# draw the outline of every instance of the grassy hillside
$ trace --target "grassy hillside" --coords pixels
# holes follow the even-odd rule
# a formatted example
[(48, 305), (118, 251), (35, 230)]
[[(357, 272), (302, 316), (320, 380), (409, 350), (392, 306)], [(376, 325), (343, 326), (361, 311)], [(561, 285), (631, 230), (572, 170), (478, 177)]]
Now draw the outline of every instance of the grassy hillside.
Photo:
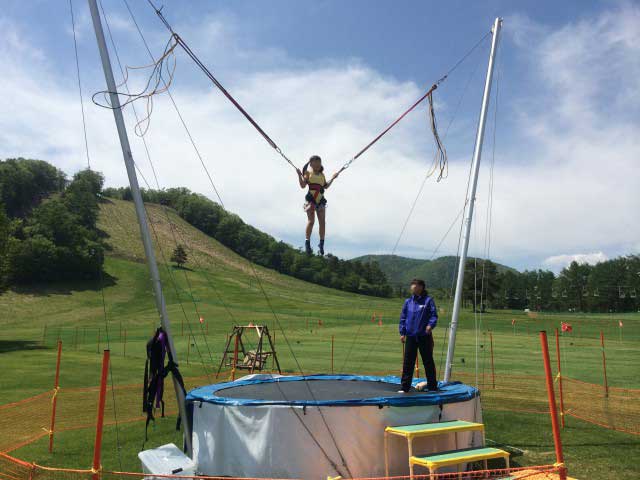
[[(267, 323), (275, 334), (279, 357), (284, 371), (297, 371), (296, 359), (305, 372), (327, 372), (331, 371), (331, 338), (334, 342), (334, 370), (338, 372), (399, 373), (402, 352), (397, 333), (397, 318), (402, 299), (376, 299), (324, 288), (256, 267), (260, 284), (246, 261), (158, 205), (147, 206), (154, 232), (168, 309), (182, 372), (187, 377), (200, 377), (189, 384), (213, 382), (227, 334), (234, 323)], [(112, 352), (112, 383), (117, 387), (142, 382), (146, 341), (158, 322), (132, 203), (112, 200), (102, 205), (100, 224), (110, 248), (104, 281), (35, 286), (8, 291), (0, 296), (0, 357), (4, 363), (0, 381), (0, 406), (52, 389), (56, 338), (64, 341), (59, 406), (68, 416), (86, 416), (89, 427), (93, 421), (94, 404), (73, 405), (65, 389), (94, 386), (99, 382), (100, 353), (108, 339)], [(607, 339), (607, 362), (610, 386), (640, 388), (637, 366), (640, 361), (640, 315), (541, 315), (531, 318), (520, 312), (493, 312), (477, 318), (465, 310), (461, 319), (455, 359), (454, 378), (482, 384), (489, 370), (488, 331), (492, 331), (498, 381), (518, 375), (541, 375), (540, 347), (536, 332), (543, 328), (551, 331), (562, 321), (572, 322), (574, 334), (563, 340), (564, 375), (595, 383), (601, 382), (599, 332), (603, 330)], [(638, 478), (635, 460), (640, 452), (639, 437), (608, 430), (570, 418), (563, 435), (570, 472), (578, 478)], [(516, 412), (512, 397), (500, 399), (488, 389), (482, 392), (488, 439), (516, 451), (514, 465), (554, 463), (548, 415)], [(48, 454), (46, 437), (13, 452), (16, 456), (47, 465), (87, 467), (90, 463), (93, 428), (58, 432), (54, 454)], [(105, 469), (139, 470), (137, 455), (142, 440), (143, 426), (138, 422), (114, 424), (106, 428), (103, 464)], [(147, 448), (180, 440), (173, 430), (175, 417), (169, 416), (151, 429)], [(442, 322), (435, 332), (437, 366), (441, 372), (450, 305), (438, 298)], [(115, 395), (119, 417), (140, 413), (139, 388), (134, 387), (131, 399), (118, 391)], [(186, 269), (176, 269), (165, 263), (176, 243), (174, 238), (186, 245), (190, 258)], [(50, 402), (46, 398), (39, 409), (29, 410), (29, 416), (45, 419), (36, 429), (46, 426)], [(539, 402), (544, 402), (544, 394), (524, 383), (519, 388)], [(373, 311), (382, 319), (382, 326), (370, 320)], [(625, 326), (622, 338), (617, 321), (623, 318)], [(0, 449), (11, 441), (0, 437)]]
[[(456, 262), (456, 257), (452, 256), (445, 256), (432, 260), (426, 260), (409, 258), (396, 255), (366, 255), (353, 259), (365, 262), (369, 262), (374, 261), (378, 263), (383, 272), (387, 275), (390, 284), (394, 286), (407, 284), (413, 278), (423, 278), (427, 284), (428, 288), (437, 289), (449, 289), (455, 276)], [(496, 263), (498, 272), (502, 272), (506, 270), (515, 270), (510, 267)]]

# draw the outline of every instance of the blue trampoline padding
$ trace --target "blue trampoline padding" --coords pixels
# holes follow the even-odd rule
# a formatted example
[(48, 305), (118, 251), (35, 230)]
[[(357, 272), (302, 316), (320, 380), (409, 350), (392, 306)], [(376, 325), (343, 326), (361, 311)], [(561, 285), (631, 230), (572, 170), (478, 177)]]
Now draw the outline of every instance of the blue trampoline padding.
[[(381, 406), (415, 406), (438, 405), (468, 401), (480, 395), (478, 389), (460, 382), (439, 383), (439, 392), (424, 392), (412, 391), (405, 394), (396, 392), (400, 386), (400, 378), (396, 376), (323, 375), (310, 375), (308, 376), (293, 376), (273, 377), (267, 376), (214, 384), (197, 388), (189, 392), (186, 399), (189, 402), (202, 402), (220, 405), (243, 406), (289, 405), (296, 406), (364, 406), (368, 405)], [(367, 387), (359, 398), (343, 398), (345, 393), (337, 394), (336, 382), (365, 382)], [(273, 392), (276, 385), (280, 398), (260, 398), (260, 383)], [(327, 381), (332, 387), (322, 390), (323, 384), (314, 385), (318, 382)], [(314, 382), (314, 384), (296, 385), (289, 382)], [(302, 389), (307, 393), (301, 396), (310, 398), (293, 398), (300, 395)], [(250, 393), (251, 398), (241, 398), (244, 393)], [(424, 379), (413, 379), (414, 386)], [(317, 390), (320, 386), (320, 394), (308, 392)], [(335, 398), (329, 398), (336, 392)], [(226, 397), (223, 390), (228, 390)], [(372, 381), (378, 385), (371, 385)]]

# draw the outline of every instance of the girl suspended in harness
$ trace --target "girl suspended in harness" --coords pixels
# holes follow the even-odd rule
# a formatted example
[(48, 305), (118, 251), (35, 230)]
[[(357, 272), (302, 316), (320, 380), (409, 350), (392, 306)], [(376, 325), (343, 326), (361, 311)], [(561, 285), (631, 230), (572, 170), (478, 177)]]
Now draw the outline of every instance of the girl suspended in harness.
[(325, 221), (325, 216), (327, 200), (324, 196), (325, 190), (329, 188), (332, 183), (338, 175), (338, 173), (334, 174), (331, 179), (327, 183), (323, 170), (322, 161), (319, 156), (313, 155), (304, 166), (302, 171), (297, 170), (300, 186), (302, 188), (308, 187), (308, 191), (305, 197), (304, 209), (307, 214), (308, 220), (305, 235), (306, 233), (305, 249), (307, 254), (313, 253), (310, 243), (310, 239), (314, 224), (316, 214), (319, 222), (319, 235), (320, 239), (318, 247), (320, 255), (324, 255)]

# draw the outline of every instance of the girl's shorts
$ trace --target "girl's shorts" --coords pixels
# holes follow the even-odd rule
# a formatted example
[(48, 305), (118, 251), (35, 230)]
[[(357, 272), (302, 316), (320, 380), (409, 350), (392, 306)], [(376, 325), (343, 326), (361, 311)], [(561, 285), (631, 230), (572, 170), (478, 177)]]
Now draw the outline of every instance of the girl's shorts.
[(315, 204), (315, 202), (312, 202), (308, 201), (304, 203), (303, 208), (305, 212), (307, 212), (314, 209), (317, 211), (318, 210), (324, 210), (327, 208), (327, 204), (326, 199), (323, 198), (319, 204)]

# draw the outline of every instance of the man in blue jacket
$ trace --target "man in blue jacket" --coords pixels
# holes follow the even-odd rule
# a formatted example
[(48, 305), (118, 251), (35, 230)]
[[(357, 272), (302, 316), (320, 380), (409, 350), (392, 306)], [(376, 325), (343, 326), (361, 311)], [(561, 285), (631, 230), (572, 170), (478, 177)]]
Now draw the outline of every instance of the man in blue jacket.
[(433, 350), (434, 344), (432, 332), (438, 322), (437, 309), (433, 299), (427, 294), (424, 281), (420, 279), (414, 279), (411, 283), (411, 297), (406, 300), (403, 306), (400, 318), (399, 329), (401, 340), (405, 345), (402, 379), (402, 392), (406, 393), (410, 390), (418, 351), (420, 351), (427, 378), (427, 391), (437, 391), (437, 383), (435, 365), (433, 357)]

